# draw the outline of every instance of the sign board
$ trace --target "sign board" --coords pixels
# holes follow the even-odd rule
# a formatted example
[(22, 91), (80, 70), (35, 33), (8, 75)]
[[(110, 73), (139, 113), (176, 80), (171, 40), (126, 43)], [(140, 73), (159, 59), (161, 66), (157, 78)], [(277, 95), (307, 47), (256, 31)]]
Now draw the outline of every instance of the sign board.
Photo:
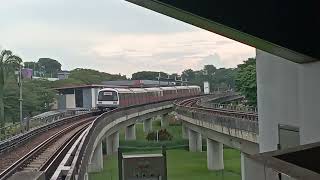
[(208, 81), (205, 81), (204, 84), (204, 94), (209, 94), (210, 92), (210, 85)]
[(103, 95), (106, 96), (111, 96), (112, 94), (112, 92), (103, 92)]
[(162, 180), (164, 176), (164, 158), (162, 154), (142, 154), (140, 155), (124, 155), (123, 158), (123, 179), (126, 180)]
[(141, 154), (127, 155), (123, 155), (122, 152), (121, 148), (119, 148), (118, 152), (119, 180), (167, 180), (166, 152), (165, 147), (162, 147), (162, 154)]

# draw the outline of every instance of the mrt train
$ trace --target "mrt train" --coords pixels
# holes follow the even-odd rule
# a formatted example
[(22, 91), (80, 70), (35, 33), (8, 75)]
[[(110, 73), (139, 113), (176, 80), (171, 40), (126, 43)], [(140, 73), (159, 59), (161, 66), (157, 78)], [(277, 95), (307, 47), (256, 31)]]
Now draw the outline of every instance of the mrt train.
[(107, 109), (114, 109), (120, 107), (125, 107), (129, 106), (149, 103), (153, 102), (173, 99), (198, 95), (202, 92), (199, 86), (173, 86), (171, 87), (164, 87), (142, 88), (107, 88), (101, 89), (98, 93), (98, 97), (97, 106), (100, 110)]

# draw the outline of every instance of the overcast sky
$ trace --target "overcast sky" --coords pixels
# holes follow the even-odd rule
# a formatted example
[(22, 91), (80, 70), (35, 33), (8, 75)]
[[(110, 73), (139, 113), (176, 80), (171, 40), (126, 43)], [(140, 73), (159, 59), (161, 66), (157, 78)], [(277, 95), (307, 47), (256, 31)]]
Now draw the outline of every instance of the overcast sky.
[(239, 43), (234, 41), (146, 9), (121, 0), (9, 0), (0, 2), (0, 49), (9, 49), (27, 61), (36, 61), (41, 57), (49, 57), (59, 60), (62, 64), (62, 68), (68, 70), (79, 67), (84, 68), (91, 68), (110, 73), (119, 73), (129, 75), (137, 71), (144, 70), (163, 71), (171, 73), (180, 72), (187, 68), (200, 69), (206, 64), (212, 64), (218, 67), (235, 67), (244, 60), (255, 55), (254, 48)]

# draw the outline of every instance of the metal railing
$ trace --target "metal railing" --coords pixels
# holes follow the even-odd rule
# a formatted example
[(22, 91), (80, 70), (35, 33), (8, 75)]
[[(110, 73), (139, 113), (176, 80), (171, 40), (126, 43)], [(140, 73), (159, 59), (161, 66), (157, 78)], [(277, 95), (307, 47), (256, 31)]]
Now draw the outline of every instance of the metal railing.
[(253, 113), (257, 113), (258, 111), (257, 112), (257, 107), (252, 106), (238, 105), (227, 104), (215, 103), (204, 102), (199, 105), (206, 108), (218, 109), (222, 109), (236, 111), (249, 112)]
[(229, 102), (230, 100), (239, 99), (243, 98), (243, 96), (233, 92), (227, 92), (220, 94), (215, 97), (206, 96), (201, 98), (197, 103), (198, 106), (206, 108), (217, 109), (222, 109), (234, 111), (244, 112), (253, 113), (257, 113), (258, 111), (257, 107), (240, 104), (235, 104), (237, 105), (231, 104), (224, 104), (225, 101)]
[[(44, 125), (58, 120), (63, 118), (72, 116), (88, 112), (92, 111), (90, 109), (86, 109), (82, 108), (80, 109), (70, 109), (62, 111), (54, 111), (46, 112), (30, 118), (29, 123), (29, 131), (37, 128)], [(21, 134), (23, 132), (21, 128), (20, 122), (16, 122), (18, 123), (11, 124), (6, 126), (2, 128), (0, 128), (0, 142)], [(23, 128), (25, 128), (25, 124)]]
[(76, 120), (86, 117), (91, 117), (94, 112), (86, 112), (88, 113), (83, 113), (72, 116), (66, 117), (49, 123), (43, 124), (24, 133), (21, 133), (6, 139), (7, 140), (0, 141), (0, 154), (11, 149), (16, 147), (24, 143), (30, 139), (42, 133), (51, 129)]
[(221, 126), (226, 128), (240, 130), (250, 132), (257, 134), (259, 133), (258, 130), (258, 118), (256, 114), (248, 113), (229, 112), (224, 110), (207, 109), (203, 108), (185, 107), (178, 105), (176, 105), (176, 113), (196, 120), (199, 120), (203, 122), (210, 123)]

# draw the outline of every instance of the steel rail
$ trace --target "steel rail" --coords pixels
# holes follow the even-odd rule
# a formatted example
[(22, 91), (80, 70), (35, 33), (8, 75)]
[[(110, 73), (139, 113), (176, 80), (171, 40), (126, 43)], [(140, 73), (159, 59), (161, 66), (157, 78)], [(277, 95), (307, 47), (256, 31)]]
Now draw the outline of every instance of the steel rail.
[[(20, 170), (28, 164), (30, 163), (30, 161), (39, 155), (51, 144), (58, 140), (61, 137), (67, 132), (70, 130), (74, 129), (74, 128), (82, 125), (86, 123), (89, 123), (87, 122), (94, 119), (92, 118), (88, 118), (84, 120), (73, 124), (56, 133), (45, 141), (40, 144), (37, 146), (27, 154), (21, 158), (5, 170), (0, 174), (0, 180), (3, 180), (8, 178), (14, 174), (16, 172)], [(47, 167), (49, 166), (42, 166), (44, 167), (42, 168)], [(44, 164), (46, 165), (48, 163)]]
[[(226, 109), (222, 109), (203, 107), (198, 105), (194, 106), (190, 106), (190, 103), (192, 103), (198, 98), (191, 98), (180, 101), (175, 101), (174, 104), (179, 111), (179, 108), (184, 109), (188, 109), (189, 112), (195, 111), (199, 111), (209, 113), (218, 114), (216, 115), (230, 116), (244, 119), (257, 120), (258, 120), (258, 114), (253, 112), (247, 112), (234, 110)], [(198, 104), (200, 103), (195, 103)], [(199, 101), (199, 98), (198, 99)]]

